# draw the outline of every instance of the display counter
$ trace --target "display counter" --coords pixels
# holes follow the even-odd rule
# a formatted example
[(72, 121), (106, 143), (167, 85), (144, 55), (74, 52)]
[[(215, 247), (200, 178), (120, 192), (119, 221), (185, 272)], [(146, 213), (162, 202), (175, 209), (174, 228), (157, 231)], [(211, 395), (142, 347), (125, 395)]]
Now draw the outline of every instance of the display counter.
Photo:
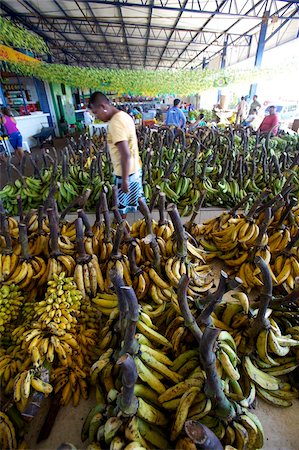
[(32, 136), (40, 132), (42, 127), (48, 127), (49, 125), (48, 121), (49, 113), (38, 112), (30, 115), (24, 116), (16, 116), (15, 119), (17, 123), (17, 126), (23, 138), (23, 141), (27, 142), (30, 148), (37, 145), (36, 140)]
[(103, 129), (107, 130), (107, 128), (108, 124), (104, 123), (99, 123), (101, 124), (93, 124), (89, 125), (89, 131), (91, 138), (93, 135), (94, 134), (99, 134), (100, 130)]

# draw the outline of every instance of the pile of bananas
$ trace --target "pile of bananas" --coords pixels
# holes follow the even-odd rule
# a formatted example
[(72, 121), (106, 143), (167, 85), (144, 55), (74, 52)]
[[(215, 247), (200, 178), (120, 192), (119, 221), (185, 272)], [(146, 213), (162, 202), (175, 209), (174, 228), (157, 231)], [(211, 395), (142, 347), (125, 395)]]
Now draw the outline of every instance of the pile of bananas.
[(5, 330), (7, 332), (11, 322), (14, 322), (18, 318), (22, 304), (24, 299), (18, 286), (12, 284), (10, 285), (5, 285), (0, 288), (0, 340), (2, 340), (5, 334)]
[[(175, 205), (167, 205), (170, 218), (166, 220), (163, 205), (164, 194), (159, 195), (160, 221), (153, 221), (145, 204), (141, 207), (144, 217), (130, 226), (123, 221), (112, 225), (104, 214), (106, 201), (92, 227), (80, 210), (75, 221), (63, 220), (53, 228), (54, 207), (47, 210), (48, 218), (36, 210), (21, 225), (8, 218), (2, 232), (1, 246), (7, 245), (9, 233), (11, 247), (9, 259), (2, 257), (1, 270), (2, 279), (0, 313), (5, 321), (5, 331), (1, 333), (0, 374), (2, 391), (23, 415), (36, 392), (45, 396), (56, 397), (62, 406), (71, 403), (76, 407), (82, 398), (86, 400), (91, 385), (95, 386), (96, 405), (88, 415), (82, 429), (82, 440), (108, 448), (196, 448), (194, 433), (209, 433), (214, 445), (238, 448), (261, 448), (265, 439), (262, 427), (256, 415), (250, 411), (259, 397), (275, 406), (288, 407), (298, 396), (294, 380), (299, 364), (299, 321), (296, 296), (286, 300), (278, 295), (289, 294), (284, 281), (279, 282), (275, 258), (297, 259), (296, 232), (299, 208), (284, 204), (269, 218), (264, 209), (249, 210), (248, 214), (226, 213), (201, 226), (191, 223), (183, 227)], [(272, 305), (263, 310), (265, 275), (259, 264), (261, 259), (273, 280), (275, 298)], [(227, 264), (227, 273), (221, 272), (219, 281), (213, 263), (216, 258)], [(204, 349), (205, 335), (210, 332), (215, 334), (213, 347)], [(253, 307), (247, 294), (253, 286), (257, 288), (257, 298)], [(246, 271), (241, 268), (249, 263), (256, 283), (251, 285)], [(38, 236), (43, 236), (44, 249), (32, 243)], [(45, 382), (39, 374), (46, 368), (50, 375)], [(217, 381), (217, 397), (211, 386), (211, 380)], [(280, 226), (282, 232), (271, 240)], [(184, 296), (181, 287), (187, 279)], [(212, 359), (206, 365), (205, 356)]]
[[(143, 182), (145, 197), (149, 202), (157, 184), (166, 195), (168, 201), (177, 204), (182, 216), (189, 215), (200, 199), (203, 189), (206, 194), (204, 200), (205, 206), (221, 206), (230, 207), (250, 194), (252, 199), (256, 198), (265, 187), (270, 188), (274, 195), (280, 193), (295, 167), (294, 183), (298, 194), (297, 156), (298, 137), (288, 136), (263, 140), (258, 136), (249, 138), (239, 130), (223, 130), (219, 131), (206, 129), (202, 135), (191, 134), (175, 140), (174, 131), (162, 129), (148, 133), (147, 129), (139, 134), (139, 147), (144, 171)], [(80, 195), (90, 189), (90, 194), (85, 206), (88, 211), (95, 211), (101, 192), (106, 191), (109, 201), (112, 196), (113, 175), (110, 158), (107, 152), (106, 137), (102, 136), (93, 143), (88, 139), (79, 138), (78, 143), (71, 139), (68, 146), (59, 156), (54, 148), (52, 154), (46, 152), (38, 163), (33, 162), (34, 176), (24, 177), (15, 166), (7, 168), (11, 178), (11, 168), (17, 171), (17, 181), (9, 183), (0, 190), (0, 198), (9, 214), (18, 215), (21, 201), (25, 211), (35, 208), (54, 197), (61, 211), (69, 207), (74, 210), (74, 204)]]

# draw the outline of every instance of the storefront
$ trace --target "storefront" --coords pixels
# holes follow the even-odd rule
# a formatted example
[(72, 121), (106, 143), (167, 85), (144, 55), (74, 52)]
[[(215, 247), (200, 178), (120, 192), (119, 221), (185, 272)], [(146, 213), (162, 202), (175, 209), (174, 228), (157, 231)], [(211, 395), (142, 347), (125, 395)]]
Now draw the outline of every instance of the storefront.
[(41, 131), (42, 127), (55, 127), (56, 119), (51, 103), (53, 101), (49, 97), (49, 88), (46, 83), (32, 77), (17, 76), (17, 75), (7, 71), (2, 71), (0, 95), (0, 102), (1, 106), (8, 106), (16, 119), (18, 127), (23, 137), (23, 140), (28, 143), (29, 147), (35, 146), (37, 143), (33, 136)]

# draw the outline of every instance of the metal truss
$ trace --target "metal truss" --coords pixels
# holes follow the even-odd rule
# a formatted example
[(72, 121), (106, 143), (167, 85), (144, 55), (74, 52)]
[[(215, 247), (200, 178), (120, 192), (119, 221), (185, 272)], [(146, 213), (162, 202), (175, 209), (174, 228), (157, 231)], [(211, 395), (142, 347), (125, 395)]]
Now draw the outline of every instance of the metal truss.
[[(212, 1), (186, 0), (65, 0), (62, 5), (59, 0), (48, 0), (47, 9), (51, 12), (51, 5), (55, 6), (56, 13), (47, 15), (37, 9), (38, 2), (27, 0), (17, 0), (21, 5), (26, 7), (26, 13), (20, 13), (10, 7), (10, 0), (1, 0), (0, 7), (7, 15), (43, 37), (48, 44), (56, 62), (102, 67), (151, 68), (196, 68), (202, 65), (203, 60), (207, 61), (212, 59), (223, 51), (224, 45), (250, 49), (253, 34), (257, 32), (259, 27), (254, 20), (254, 25), (241, 34), (234, 33), (233, 28), (241, 19), (259, 19), (260, 24), (267, 9), (270, 18), (281, 19), (281, 24), (266, 40), (270, 39), (292, 20), (298, 19), (298, 2), (273, 0), (218, 0)], [(192, 15), (206, 15), (204, 25), (199, 28), (185, 28), (179, 25), (184, 13), (192, 13)], [(222, 31), (212, 30), (212, 18), (221, 15), (235, 20), (232, 25)], [(153, 23), (153, 16), (158, 17), (161, 10), (172, 11), (173, 25), (159, 26)], [(132, 11), (142, 8), (148, 11), (143, 23), (134, 23), (134, 19), (127, 17), (124, 12), (128, 8)], [(102, 5), (106, 9), (110, 7), (111, 19), (98, 17), (93, 9), (93, 4)], [(73, 7), (71, 16), (68, 12), (69, 4), (76, 5), (79, 14), (76, 18)]]
[[(278, 18), (287, 19), (288, 17), (286, 14), (290, 7), (294, 4), (298, 3), (298, 1), (288, 1), (285, 10), (281, 12), (281, 1), (271, 0), (262, 0), (262, 2), (256, 2), (252, 0), (241, 1), (237, 0), (226, 0), (222, 1), (216, 0), (213, 3), (216, 9), (212, 9), (210, 6), (212, 2), (204, 0), (188, 0), (187, 5), (185, 0), (155, 0), (155, 4), (151, 6), (151, 0), (140, 0), (135, 2), (128, 0), (79, 0), (83, 3), (93, 3), (113, 6), (118, 7), (143, 8), (151, 8), (154, 10), (162, 10), (183, 13), (183, 12), (195, 14), (213, 15), (219, 15), (234, 18), (253, 18), (262, 19), (265, 10), (270, 6), (271, 10), (270, 15), (274, 15)], [(250, 5), (252, 10), (248, 13), (243, 10)]]

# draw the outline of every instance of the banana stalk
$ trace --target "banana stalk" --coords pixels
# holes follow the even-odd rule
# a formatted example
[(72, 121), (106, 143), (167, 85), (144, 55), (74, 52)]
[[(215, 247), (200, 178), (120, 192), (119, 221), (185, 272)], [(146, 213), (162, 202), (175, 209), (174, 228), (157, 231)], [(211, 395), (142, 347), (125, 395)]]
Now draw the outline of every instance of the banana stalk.
[(79, 206), (79, 208), (84, 209), (85, 206), (92, 191), (88, 187), (84, 193), (78, 196), (71, 202), (69, 206), (62, 211), (60, 216), (60, 220), (63, 220), (68, 213), (76, 206)]
[[(166, 195), (164, 192), (160, 192), (159, 195), (158, 209), (159, 211), (159, 226), (161, 226), (167, 223), (167, 221), (165, 215), (166, 209), (165, 211), (166, 203)], [(150, 210), (151, 212), (151, 209)]]
[(124, 292), (121, 288), (125, 286), (122, 278), (115, 265), (112, 269), (110, 269), (109, 275), (117, 295), (119, 311), (119, 319), (117, 328), (120, 332), (121, 337), (122, 341), (124, 339), (126, 328), (127, 330), (129, 308), (127, 301), (127, 297), (125, 297)]
[(137, 353), (139, 346), (135, 338), (136, 330), (136, 326), (138, 321), (139, 311), (139, 306), (137, 298), (134, 291), (132, 287), (126, 286), (122, 286), (120, 289), (125, 299), (129, 309), (128, 320), (127, 326), (125, 331), (123, 348), (121, 350), (120, 354), (122, 355), (126, 353), (133, 355)]
[(259, 232), (258, 236), (256, 240), (255, 246), (257, 249), (261, 247), (262, 246), (262, 242), (264, 235), (267, 231), (268, 226), (271, 218), (271, 208), (269, 207), (268, 206), (265, 210), (264, 217), (263, 221), (259, 228)]
[(75, 222), (76, 230), (76, 240), (78, 253), (77, 262), (79, 264), (84, 264), (88, 262), (91, 258), (91, 255), (87, 255), (85, 251), (84, 242), (83, 223), (81, 218), (77, 218)]
[(202, 336), (200, 348), (200, 355), (202, 364), (206, 374), (205, 392), (208, 398), (209, 398), (216, 403), (216, 411), (218, 416), (226, 418), (233, 418), (235, 415), (235, 411), (233, 406), (226, 397), (224, 393), (222, 383), (217, 371), (216, 362), (216, 356), (214, 351), (216, 340), (221, 330), (208, 326), (207, 326)]
[(194, 209), (192, 214), (190, 220), (184, 224), (184, 227), (189, 233), (194, 223), (196, 218), (199, 213), (207, 193), (207, 192), (205, 189), (200, 192), (200, 197), (197, 204)]
[[(103, 214), (105, 226), (104, 235), (105, 241), (106, 243), (111, 242), (111, 226), (108, 206), (106, 193), (103, 189), (100, 195), (100, 212)], [(126, 232), (127, 230), (125, 228), (125, 238), (127, 238), (127, 236)]]
[(200, 346), (203, 334), (198, 325), (190, 310), (188, 303), (187, 296), (187, 292), (189, 283), (189, 279), (185, 273), (181, 278), (178, 286), (177, 295), (180, 308), (183, 317), (185, 322), (185, 326), (188, 327)]
[(151, 213), (157, 203), (158, 197), (160, 198), (161, 193), (161, 189), (160, 186), (156, 185), (153, 191), (149, 206), (149, 210)]
[(85, 234), (86, 236), (91, 238), (93, 237), (93, 233), (87, 216), (84, 210), (82, 209), (78, 209), (77, 211), (78, 215), (82, 220), (83, 223), (85, 227)]
[(192, 420), (187, 420), (185, 423), (184, 428), (187, 435), (200, 449), (205, 450), (213, 449), (214, 450), (223, 450), (223, 446), (218, 438), (212, 430), (203, 424), (198, 421)]
[(61, 254), (58, 243), (58, 224), (56, 220), (56, 215), (54, 209), (50, 208), (47, 211), (48, 216), (49, 220), (50, 236), (50, 246), (51, 250), (50, 257), (52, 258), (56, 258)]
[(187, 240), (185, 234), (183, 225), (177, 209), (176, 205), (172, 204), (168, 206), (167, 210), (173, 223), (174, 228), (176, 236), (177, 244), (177, 254), (181, 259), (185, 259), (187, 256)]
[(121, 393), (117, 396), (117, 404), (123, 415), (129, 417), (135, 415), (138, 409), (138, 402), (137, 398), (134, 394), (134, 390), (138, 375), (135, 363), (133, 359), (130, 354), (126, 353), (118, 359), (117, 364), (121, 367), (122, 371), (122, 389)]
[(255, 339), (261, 330), (265, 328), (268, 329), (270, 326), (270, 321), (266, 318), (266, 314), (269, 304), (272, 300), (272, 289), (273, 287), (272, 282), (272, 278), (268, 266), (261, 256), (257, 256), (254, 261), (255, 263), (261, 271), (263, 282), (263, 286), (262, 291), (259, 297), (259, 301), (260, 300), (258, 313), (249, 330), (248, 329), (248, 334), (254, 346)]
[(11, 236), (9, 232), (7, 218), (5, 212), (6, 211), (0, 211), (0, 224), (1, 234), (4, 236), (5, 240), (6, 247), (5, 249), (1, 249), (2, 253), (6, 254), (10, 254), (13, 252), (12, 247), (12, 243)]
[(154, 234), (153, 235), (152, 226), (152, 219), (150, 211), (143, 199), (139, 198), (138, 202), (139, 204), (139, 209), (140, 211), (143, 215), (145, 219), (146, 225), (146, 234), (147, 232), (146, 240), (144, 241), (146, 244), (150, 244), (150, 246), (153, 252), (154, 258), (153, 265), (156, 271), (160, 274), (161, 272), (161, 262), (159, 246)]

